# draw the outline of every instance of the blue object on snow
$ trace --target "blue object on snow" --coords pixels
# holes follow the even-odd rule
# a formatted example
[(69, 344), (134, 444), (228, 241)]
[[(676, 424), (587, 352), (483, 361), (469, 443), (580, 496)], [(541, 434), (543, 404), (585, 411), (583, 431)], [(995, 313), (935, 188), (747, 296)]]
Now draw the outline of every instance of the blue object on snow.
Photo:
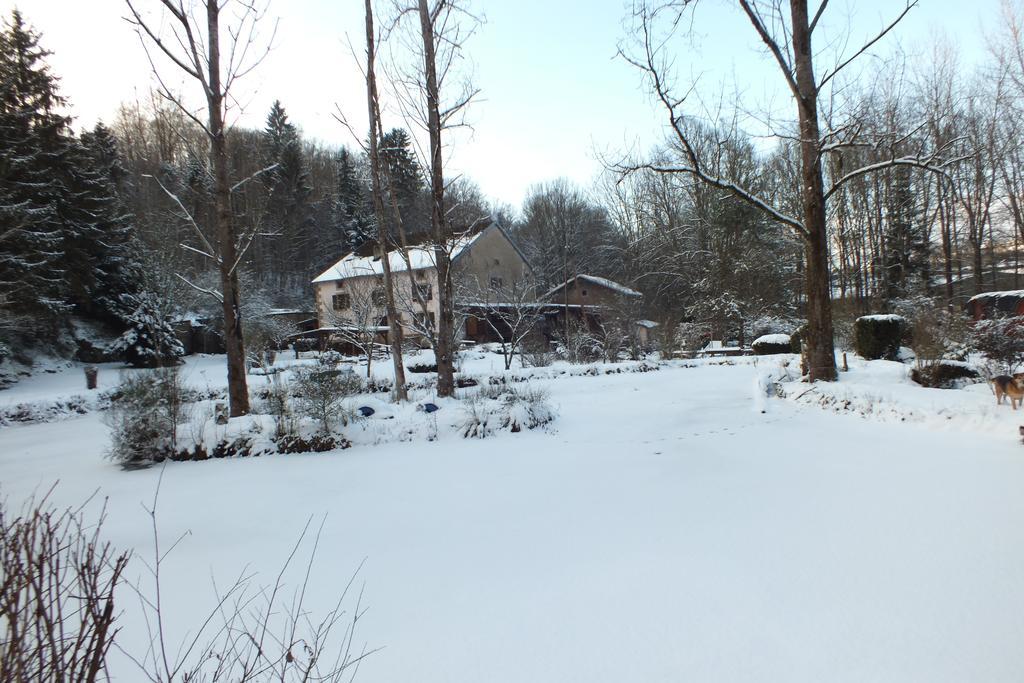
[(376, 411), (371, 407), (367, 406), (363, 406), (358, 409), (359, 414), (363, 417), (369, 417), (373, 415)]
[(431, 403), (426, 403), (422, 405), (422, 410), (427, 413), (431, 413), (439, 410), (439, 406), (435, 404)]

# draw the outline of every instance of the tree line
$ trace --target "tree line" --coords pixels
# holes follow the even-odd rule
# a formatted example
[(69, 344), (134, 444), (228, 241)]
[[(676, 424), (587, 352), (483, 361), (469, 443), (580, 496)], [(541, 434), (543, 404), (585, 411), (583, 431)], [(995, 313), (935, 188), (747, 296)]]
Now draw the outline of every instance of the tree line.
[[(226, 125), (224, 91), (246, 72), (242, 64), (223, 64), (221, 85), (212, 84), (206, 59), (177, 65), (198, 84), (209, 106), (202, 117), (184, 105), (181, 94), (162, 88), (143, 101), (124, 103), (113, 120), (77, 134), (38, 34), (15, 11), (0, 34), (0, 340), (9, 355), (29, 338), (67, 339), (73, 318), (110, 326), (117, 334), (135, 329), (126, 348), (175, 315), (196, 313), (226, 321), (243, 318), (247, 300), (307, 309), (311, 279), (345, 253), (368, 245), (432, 242), (439, 250), (451, 235), (488, 214), (507, 224), (532, 264), (541, 290), (583, 273), (619, 280), (646, 295), (637, 313), (673, 329), (682, 321), (713, 322), (722, 336), (756, 333), (756, 320), (822, 320), (824, 302), (844, 315), (889, 310), (903, 300), (923, 296), (953, 307), (967, 294), (1020, 284), (1019, 249), (1024, 232), (1024, 163), (1019, 142), (1024, 115), (1024, 64), (1019, 7), (1006, 4), (988, 59), (968, 71), (961, 66), (952, 40), (935, 40), (928, 54), (912, 57), (898, 51), (886, 55), (869, 83), (850, 77), (813, 116), (803, 110), (773, 131), (778, 142), (768, 147), (729, 116), (702, 115), (670, 97), (656, 37), (693, 3), (635, 4), (631, 34), (640, 50), (622, 50), (672, 112), (664, 144), (608, 167), (588, 188), (558, 179), (536, 184), (518, 209), (489, 202), (470, 178), (446, 179), (441, 151), (476, 91), (468, 81), (429, 83), (430, 59), (443, 77), (460, 57), (475, 20), (462, 3), (438, 1), (400, 13), (417, 49), (397, 71), (406, 116), (385, 123), (369, 87), (370, 132), (347, 147), (307, 141), (281, 101), (273, 103), (262, 130)], [(741, 2), (770, 55), (800, 32), (809, 46), (814, 26), (805, 0), (791, 0), (789, 7)], [(174, 49), (147, 14), (128, 3), (144, 45), (154, 52)], [(238, 29), (228, 32), (232, 39), (254, 41), (258, 9), (246, 4)], [(799, 60), (779, 49), (780, 68), (797, 93)], [(419, 126), (435, 135), (423, 159), (408, 131)], [(192, 18), (164, 0), (152, 3), (184, 27)], [(817, 129), (811, 150), (799, 127), (813, 118)], [(917, 2), (908, 2), (878, 34), (882, 38)], [(843, 78), (825, 68), (813, 92)], [(368, 47), (388, 38), (370, 22)], [(815, 204), (801, 190), (822, 177)], [(448, 108), (417, 107), (448, 98)], [(832, 339), (831, 320), (817, 334)], [(818, 222), (806, 222), (810, 205)]]

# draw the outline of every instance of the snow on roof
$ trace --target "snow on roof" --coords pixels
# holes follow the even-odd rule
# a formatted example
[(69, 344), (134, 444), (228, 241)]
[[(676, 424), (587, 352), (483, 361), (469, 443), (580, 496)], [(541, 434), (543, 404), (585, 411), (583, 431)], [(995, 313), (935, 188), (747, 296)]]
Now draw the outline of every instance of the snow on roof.
[(862, 316), (859, 319), (878, 321), (894, 322), (899, 321), (904, 321), (905, 317), (895, 314), (875, 314)]
[(769, 344), (778, 345), (786, 345), (791, 343), (791, 336), (786, 334), (767, 334), (756, 338), (751, 345)]
[(273, 308), (267, 312), (267, 315), (274, 316), (278, 316), (300, 314), (315, 315), (315, 311), (311, 311), (299, 309)]
[[(373, 256), (360, 256), (350, 253), (312, 280), (314, 284), (370, 275), (381, 275), (383, 271), (383, 259)], [(398, 248), (387, 253), (392, 272), (404, 272), (408, 270), (418, 270), (436, 267), (433, 246), (419, 245), (407, 248), (408, 263), (405, 255)], [(474, 234), (455, 238), (451, 243), (450, 256), (453, 261), (483, 233), (483, 230)]]
[(577, 279), (598, 286), (604, 287), (613, 291), (623, 296), (634, 297), (642, 297), (643, 295), (639, 292), (609, 279), (590, 275), (580, 274), (553, 288), (544, 295), (545, 298), (550, 296), (562, 288), (567, 286)]
[(977, 301), (983, 302), (994, 299), (1007, 298), (1011, 297), (1016, 298), (1024, 298), (1024, 290), (1009, 290), (1005, 291), (995, 291), (978, 294), (972, 297), (968, 300), (968, 304)]
[(659, 326), (659, 323), (654, 321), (648, 320), (638, 320), (635, 325), (649, 329), (652, 329)]

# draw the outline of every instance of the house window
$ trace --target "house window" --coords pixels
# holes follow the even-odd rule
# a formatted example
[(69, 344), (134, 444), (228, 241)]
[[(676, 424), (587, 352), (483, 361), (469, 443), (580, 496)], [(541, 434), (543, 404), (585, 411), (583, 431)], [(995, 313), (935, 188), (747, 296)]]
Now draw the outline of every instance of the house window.
[(416, 271), (416, 278), (420, 280), (426, 280), (427, 278), (427, 273), (423, 270), (418, 270), (420, 271)]
[(496, 259), (498, 258), (494, 259), (494, 264), (495, 266), (499, 266), (500, 264), (500, 259)]
[(334, 294), (332, 298), (332, 303), (333, 309), (337, 311), (348, 310), (351, 306), (351, 296), (347, 293)]
[(587, 290), (583, 289), (582, 291), (581, 289), (581, 296), (587, 296)]
[(386, 305), (386, 298), (385, 291), (382, 287), (377, 287), (372, 290), (371, 295), (371, 299), (372, 303), (376, 306), (382, 306)]
[(503, 279), (499, 277), (490, 277), (490, 289), (499, 289), (503, 287)]
[[(432, 285), (428, 283), (427, 284), (421, 283), (413, 283), (413, 297), (415, 301), (421, 299), (424, 301), (432, 301)], [(416, 298), (418, 293), (419, 299)]]

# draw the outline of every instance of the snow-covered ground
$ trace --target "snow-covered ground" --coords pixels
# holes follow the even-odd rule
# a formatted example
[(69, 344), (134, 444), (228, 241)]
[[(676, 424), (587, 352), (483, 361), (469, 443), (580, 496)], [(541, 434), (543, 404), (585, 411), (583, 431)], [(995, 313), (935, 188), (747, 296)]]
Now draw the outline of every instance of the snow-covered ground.
[[(901, 681), (1018, 681), (1024, 679), (1024, 450), (1017, 437), (1018, 417), (1008, 406), (997, 407), (984, 384), (964, 391), (925, 390), (906, 383), (901, 365), (855, 363), (839, 384), (765, 400), (757, 392), (779, 359), (761, 358), (757, 364), (681, 364), (646, 373), (570, 377), (545, 368), (532, 383), (548, 389), (560, 415), (553, 432), (526, 432), (473, 441), (443, 432), (438, 440), (359, 446), (338, 453), (208, 461), (126, 473), (103, 458), (107, 432), (97, 412), (49, 423), (0, 428), (0, 489), (12, 505), (58, 481), (54, 501), (71, 505), (98, 491), (109, 499), (106, 535), (120, 547), (152, 552), (145, 511), (161, 476), (159, 523), (164, 540), (190, 532), (166, 559), (164, 587), (169, 623), (179, 633), (194, 627), (213, 603), (212, 576), (222, 585), (248, 565), (269, 583), (308, 519), (326, 519), (308, 605), (326, 610), (360, 563), (366, 613), (357, 640), (382, 649), (364, 661), (356, 681)], [(0, 398), (17, 402), (78, 391), (79, 368), (25, 383)], [(223, 383), (222, 358), (193, 359), (186, 370), (195, 386)], [(146, 637), (127, 599), (121, 645), (137, 651)], [(467, 362), (466, 373), (502, 372), (500, 356), (482, 353)], [(894, 407), (890, 413), (840, 406), (867, 395)], [(115, 653), (116, 680), (138, 680), (138, 675)], [(116, 370), (105, 368), (100, 377), (116, 382)], [(838, 405), (814, 397), (838, 395)]]

